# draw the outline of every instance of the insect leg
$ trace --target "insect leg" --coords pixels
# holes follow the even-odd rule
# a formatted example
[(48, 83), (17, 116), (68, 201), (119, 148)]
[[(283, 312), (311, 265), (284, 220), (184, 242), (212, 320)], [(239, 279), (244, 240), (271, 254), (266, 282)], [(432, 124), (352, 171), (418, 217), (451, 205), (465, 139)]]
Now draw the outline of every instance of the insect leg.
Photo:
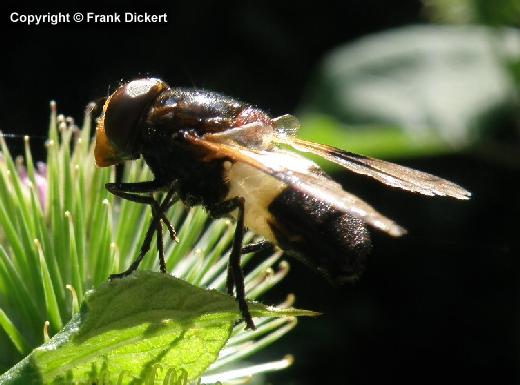
[(166, 266), (164, 258), (164, 253), (162, 241), (162, 221), (166, 224), (173, 240), (177, 241), (175, 230), (166, 217), (164, 213), (174, 202), (173, 196), (175, 192), (175, 185), (171, 186), (166, 196), (160, 204), (153, 198), (149, 196), (144, 196), (136, 194), (135, 192), (149, 192), (157, 190), (157, 185), (154, 180), (150, 182), (134, 183), (108, 183), (106, 186), (107, 190), (117, 196), (134, 202), (151, 205), (153, 213), (153, 217), (146, 234), (138, 256), (126, 271), (116, 274), (112, 274), (109, 279), (121, 278), (126, 276), (136, 270), (145, 255), (150, 248), (153, 232), (157, 231), (157, 242), (159, 254), (159, 259), (161, 272), (166, 272)]
[[(221, 202), (211, 207), (210, 210), (211, 215), (215, 218), (219, 218), (226, 215), (230, 212), (236, 209), (238, 205), (236, 198)], [(235, 286), (234, 279), (234, 275), (233, 277), (231, 263), (228, 263), (227, 270), (226, 288), (229, 295), (233, 295), (233, 291)], [(235, 234), (234, 241), (237, 239)], [(238, 220), (237, 225), (236, 229), (238, 229)], [(230, 258), (231, 261), (231, 255)]]
[[(162, 230), (163, 219), (159, 219), (157, 222), (157, 244), (159, 255), (160, 270), (163, 274), (167, 272), (166, 262), (165, 262), (163, 245)], [(173, 198), (174, 191), (174, 186), (172, 186), (170, 190), (162, 202), (160, 208), (163, 214), (170, 208), (175, 201)], [(165, 223), (169, 231), (171, 239), (178, 242), (178, 239), (175, 230), (168, 220)]]
[(238, 208), (238, 213), (233, 243), (228, 265), (227, 286), (228, 293), (232, 296), (234, 285), (236, 288), (236, 298), (243, 317), (246, 324), (246, 328), (255, 330), (256, 328), (252, 319), (245, 297), (245, 288), (243, 271), (240, 265), (240, 259), (242, 252), (242, 245), (244, 233), (244, 197), (235, 197), (219, 204), (211, 208), (211, 214), (217, 217), (230, 212)]
[(106, 183), (105, 186), (111, 193), (116, 194), (116, 191), (131, 193), (149, 193), (159, 191), (164, 189), (165, 185), (155, 180), (150, 181), (139, 182), (125, 183)]
[(132, 183), (106, 183), (105, 186), (108, 191), (121, 198), (138, 203), (151, 205), (154, 216), (159, 216), (160, 218), (167, 227), (173, 241), (179, 242), (174, 228), (166, 217), (164, 213), (174, 202), (172, 199), (175, 191), (175, 182), (170, 187), (167, 196), (163, 202), (170, 201), (167, 206), (161, 210), (158, 202), (152, 197), (139, 195), (136, 193), (151, 193), (163, 189), (164, 186), (155, 181), (151, 181)]
[(255, 243), (251, 243), (243, 247), (242, 248), (241, 253), (244, 254), (266, 250), (274, 247), (270, 242), (263, 240), (265, 241), (260, 241)]
[(157, 224), (157, 247), (159, 255), (160, 272), (165, 273), (167, 272), (166, 266), (166, 263), (164, 257), (163, 239), (162, 234), (162, 221), (158, 219)]
[(141, 247), (139, 254), (129, 267), (128, 269), (120, 273), (112, 274), (109, 276), (109, 280), (117, 279), (125, 277), (129, 275), (137, 269), (142, 260), (144, 256), (150, 248), (150, 244), (154, 233), (157, 229), (157, 225), (158, 221), (157, 217), (154, 216), (145, 236), (145, 238)]

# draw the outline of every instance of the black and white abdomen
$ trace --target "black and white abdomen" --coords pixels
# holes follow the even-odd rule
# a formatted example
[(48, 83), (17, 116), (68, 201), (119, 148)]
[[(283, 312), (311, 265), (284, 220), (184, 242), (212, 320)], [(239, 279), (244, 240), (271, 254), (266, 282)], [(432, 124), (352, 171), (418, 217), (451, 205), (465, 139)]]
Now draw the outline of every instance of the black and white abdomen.
[(334, 284), (340, 284), (354, 279), (363, 271), (366, 257), (371, 247), (370, 237), (366, 226), (359, 218), (339, 210), (313, 196), (303, 193), (248, 165), (241, 163), (228, 163), (225, 172), (229, 190), (226, 198), (241, 196), (245, 199), (245, 225), (254, 232), (261, 235), (269, 241), (279, 246), (286, 252), (322, 274)]

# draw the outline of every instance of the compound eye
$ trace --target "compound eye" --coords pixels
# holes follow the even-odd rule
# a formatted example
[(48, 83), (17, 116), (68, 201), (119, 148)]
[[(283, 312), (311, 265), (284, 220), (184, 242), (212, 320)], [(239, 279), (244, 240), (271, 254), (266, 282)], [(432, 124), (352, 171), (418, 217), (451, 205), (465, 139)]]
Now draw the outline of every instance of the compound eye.
[[(104, 164), (108, 163), (113, 164), (123, 160), (135, 158), (139, 155), (137, 152), (137, 141), (143, 127), (142, 123), (150, 107), (160, 93), (169, 87), (163, 81), (153, 78), (146, 78), (135, 80), (121, 86), (112, 94), (104, 104), (102, 117), (98, 121), (98, 130), (97, 135), (99, 135), (100, 148), (96, 151), (99, 155), (100, 160), (98, 164)], [(110, 161), (101, 159), (105, 153), (106, 157), (110, 157)]]

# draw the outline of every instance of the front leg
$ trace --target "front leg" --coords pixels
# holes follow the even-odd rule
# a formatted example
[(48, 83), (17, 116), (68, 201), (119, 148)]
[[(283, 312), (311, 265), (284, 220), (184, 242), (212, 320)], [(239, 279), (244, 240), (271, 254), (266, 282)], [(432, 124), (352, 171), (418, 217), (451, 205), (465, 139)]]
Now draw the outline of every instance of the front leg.
[(212, 206), (209, 210), (214, 217), (220, 217), (238, 208), (238, 214), (232, 248), (229, 259), (226, 284), (228, 293), (233, 296), (233, 288), (236, 287), (236, 297), (238, 304), (246, 325), (246, 329), (256, 329), (250, 313), (248, 307), (245, 297), (245, 288), (243, 271), (240, 265), (240, 259), (242, 252), (242, 245), (244, 233), (244, 197), (236, 197)]
[(167, 227), (171, 237), (175, 242), (179, 242), (174, 228), (166, 217), (164, 213), (174, 202), (174, 201), (164, 209), (161, 210), (159, 203), (151, 196), (138, 195), (138, 193), (151, 193), (163, 190), (168, 187), (168, 194), (170, 194), (170, 199), (172, 199), (174, 193), (177, 185), (174, 181), (169, 187), (155, 180), (153, 181), (131, 183), (106, 183), (105, 187), (109, 192), (124, 199), (138, 203), (151, 205), (153, 216), (159, 216), (160, 218)]
[(109, 192), (123, 199), (138, 203), (150, 205), (152, 207), (153, 217), (146, 234), (138, 256), (132, 263), (128, 269), (121, 273), (110, 275), (109, 279), (120, 278), (127, 276), (137, 269), (145, 255), (149, 250), (154, 231), (157, 231), (157, 237), (159, 256), (160, 268), (163, 273), (167, 273), (162, 244), (162, 227), (161, 222), (165, 223), (173, 240), (177, 241), (176, 233), (173, 227), (165, 215), (166, 210), (174, 203), (175, 184), (171, 185), (166, 196), (160, 204), (151, 196), (138, 195), (138, 193), (151, 193), (159, 190), (164, 187), (156, 181), (147, 181), (149, 182), (129, 183), (107, 183), (106, 187)]

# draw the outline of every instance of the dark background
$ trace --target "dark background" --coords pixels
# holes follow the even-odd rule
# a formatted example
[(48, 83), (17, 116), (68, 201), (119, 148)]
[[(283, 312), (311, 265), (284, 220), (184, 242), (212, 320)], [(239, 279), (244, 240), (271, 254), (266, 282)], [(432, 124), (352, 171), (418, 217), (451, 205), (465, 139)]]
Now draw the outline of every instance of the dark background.
[[(404, 161), (408, 165), (430, 171), (459, 182), (475, 194), (469, 202), (425, 198), (387, 189), (360, 177), (339, 176), (349, 187), (409, 230), (409, 235), (398, 240), (374, 233), (374, 250), (369, 259), (366, 273), (356, 285), (334, 288), (295, 261), (289, 277), (265, 299), (267, 303), (281, 300), (287, 292), (296, 293), (299, 307), (321, 311), (325, 314), (317, 319), (303, 319), (294, 332), (251, 359), (277, 359), (292, 352), (297, 360), (291, 369), (268, 376), (273, 384), (371, 383), (518, 383), (518, 288), (517, 283), (520, 198), (516, 188), (519, 175), (517, 168), (494, 162), (469, 150), (465, 154)], [(107, 6), (119, 11), (144, 11), (168, 14), (168, 24), (69, 24), (54, 26), (29, 26), (9, 23), (9, 12), (36, 12), (37, 7), (18, 4), (6, 5), (1, 18), (2, 42), (0, 89), (0, 127), (4, 132), (44, 135), (47, 129), (49, 99), (55, 99), (61, 112), (81, 120), (86, 102), (106, 95), (122, 81), (148, 75), (160, 77), (172, 85), (195, 86), (220, 91), (258, 105), (275, 115), (295, 111), (320, 60), (326, 52), (338, 45), (370, 33), (404, 25), (424, 22), (420, 2), (410, 0), (387, 3), (374, 0), (300, 3), (291, 5), (238, 1), (222, 2), (121, 2)], [(87, 7), (70, 3), (56, 10), (63, 12), (96, 11), (92, 3)]]

